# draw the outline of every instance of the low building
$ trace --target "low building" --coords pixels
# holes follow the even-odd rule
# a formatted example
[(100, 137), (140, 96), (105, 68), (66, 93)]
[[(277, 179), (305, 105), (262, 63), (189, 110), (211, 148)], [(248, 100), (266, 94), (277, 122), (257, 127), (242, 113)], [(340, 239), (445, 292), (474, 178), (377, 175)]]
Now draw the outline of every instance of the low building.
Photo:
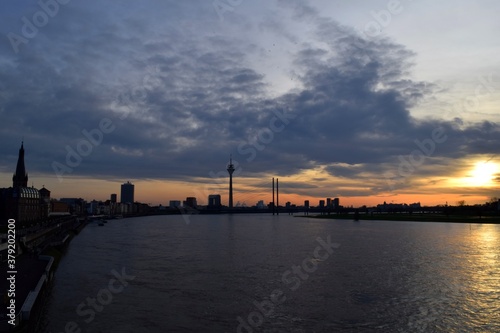
[(44, 207), (38, 190), (34, 188), (22, 187), (18, 187), (16, 188), (9, 188), (3, 189), (1, 203), (2, 211), (2, 223), (7, 224), (8, 219), (12, 219), (16, 220), (16, 224), (20, 226), (27, 226), (41, 221), (43, 209)]
[(80, 215), (84, 215), (86, 212), (86, 203), (84, 199), (80, 198), (62, 198), (58, 201), (66, 203), (70, 208), (70, 213), (73, 214)]
[(176, 209), (181, 207), (181, 201), (179, 200), (170, 200), (169, 205), (170, 208)]
[(50, 210), (53, 213), (70, 213), (70, 207), (67, 203), (53, 200), (53, 201), (50, 202), (51, 207)]
[(256, 205), (256, 208), (259, 209), (265, 209), (267, 208), (266, 205), (265, 205), (263, 200), (259, 200)]

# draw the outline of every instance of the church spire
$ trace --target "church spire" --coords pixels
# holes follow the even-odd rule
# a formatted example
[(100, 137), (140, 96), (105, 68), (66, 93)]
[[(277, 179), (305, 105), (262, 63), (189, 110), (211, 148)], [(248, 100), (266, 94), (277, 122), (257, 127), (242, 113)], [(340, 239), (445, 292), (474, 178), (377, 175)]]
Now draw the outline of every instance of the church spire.
[(24, 160), (24, 152), (23, 141), (21, 147), (19, 151), (19, 155), (16, 168), (16, 171), (13, 177), (13, 186), (14, 188), (23, 187), (27, 187), (28, 180), (28, 176), (26, 172)]

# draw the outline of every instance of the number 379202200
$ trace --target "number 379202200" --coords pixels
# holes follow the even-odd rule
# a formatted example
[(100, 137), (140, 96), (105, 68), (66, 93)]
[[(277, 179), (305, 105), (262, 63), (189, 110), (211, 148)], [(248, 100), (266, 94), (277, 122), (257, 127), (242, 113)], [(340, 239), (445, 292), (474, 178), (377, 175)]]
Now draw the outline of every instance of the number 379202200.
[(16, 244), (16, 239), (15, 226), (15, 220), (9, 218), (8, 223), (8, 265), (15, 265)]

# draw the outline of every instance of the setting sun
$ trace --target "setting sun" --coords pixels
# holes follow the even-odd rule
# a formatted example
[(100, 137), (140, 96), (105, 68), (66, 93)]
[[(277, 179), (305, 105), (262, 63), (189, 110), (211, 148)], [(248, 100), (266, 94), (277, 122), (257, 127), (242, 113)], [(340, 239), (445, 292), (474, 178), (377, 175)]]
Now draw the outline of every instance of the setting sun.
[(498, 165), (492, 162), (477, 162), (471, 174), (467, 179), (468, 184), (472, 186), (487, 186), (492, 185), (492, 180), (493, 182), (494, 177), (498, 170)]

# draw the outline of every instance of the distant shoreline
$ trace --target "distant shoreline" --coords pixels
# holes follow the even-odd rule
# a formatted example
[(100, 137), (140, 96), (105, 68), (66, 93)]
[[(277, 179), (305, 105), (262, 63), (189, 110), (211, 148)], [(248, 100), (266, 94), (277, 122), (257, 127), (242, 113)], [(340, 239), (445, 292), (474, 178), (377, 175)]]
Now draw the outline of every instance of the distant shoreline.
[[(388, 221), (411, 222), (426, 222), (449, 223), (463, 223), (486, 224), (500, 224), (500, 215), (487, 215), (483, 216), (461, 215), (450, 214), (450, 215), (431, 213), (415, 213), (411, 214), (405, 213), (377, 213), (373, 214), (365, 213), (361, 213), (357, 215), (353, 213), (325, 214), (324, 215), (318, 214), (302, 215), (304, 212), (294, 212), (292, 213), (282, 211), (275, 216), (284, 215), (302, 218), (329, 219), (335, 219), (357, 221), (355, 220), (374, 221)], [(246, 213), (255, 214), (261, 213), (270, 214), (270, 211), (235, 211), (231, 212), (211, 211), (203, 211), (198, 214), (184, 214), (180, 213), (174, 214), (154, 214), (127, 216), (126, 218), (138, 217), (155, 216), (186, 215), (223, 215), (242, 214)]]
[(356, 216), (355, 214), (330, 214), (328, 215), (302, 215), (296, 217), (304, 217), (322, 219), (366, 220), (371, 221), (390, 221), (413, 222), (435, 222), (458, 223), (492, 224), (500, 224), (500, 216), (473, 216), (455, 215), (433, 214), (372, 214), (374, 215), (366, 214), (360, 214)]

